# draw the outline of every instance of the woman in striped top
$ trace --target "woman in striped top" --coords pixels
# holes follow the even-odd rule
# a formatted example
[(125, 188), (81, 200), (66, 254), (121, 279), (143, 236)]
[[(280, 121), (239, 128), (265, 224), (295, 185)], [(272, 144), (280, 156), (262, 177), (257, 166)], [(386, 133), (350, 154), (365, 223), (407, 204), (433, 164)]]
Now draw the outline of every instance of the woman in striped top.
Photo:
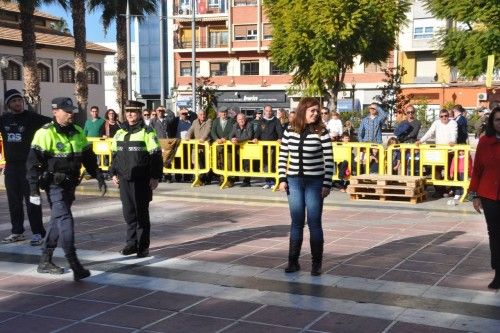
[(321, 274), (323, 250), (322, 210), (323, 206), (323, 199), (329, 194), (332, 185), (333, 167), (333, 156), (331, 139), (327, 130), (321, 120), (319, 100), (305, 96), (300, 102), (296, 111), (296, 117), (291, 123), (288, 129), (284, 132), (280, 148), (279, 163), (280, 191), (287, 191), (291, 218), (291, 224), (289, 254), (289, 262), (284, 272), (290, 273), (300, 270), (299, 259), (303, 236), (303, 231), (307, 213), (307, 222), (310, 233), (310, 242), (312, 258), (311, 274), (316, 276)]

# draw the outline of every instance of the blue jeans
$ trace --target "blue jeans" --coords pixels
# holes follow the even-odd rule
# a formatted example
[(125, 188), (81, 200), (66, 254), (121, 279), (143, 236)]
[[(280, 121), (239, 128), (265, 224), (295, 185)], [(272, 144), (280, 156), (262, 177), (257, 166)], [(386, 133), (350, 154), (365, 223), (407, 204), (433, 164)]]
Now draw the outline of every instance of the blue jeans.
[(323, 181), (323, 177), (312, 178), (296, 177), (287, 177), (289, 191), (288, 198), (291, 220), (290, 241), (299, 241), (303, 239), (303, 230), (305, 223), (307, 212), (307, 222), (310, 234), (310, 241), (323, 242), (322, 218), (323, 200), (322, 195)]

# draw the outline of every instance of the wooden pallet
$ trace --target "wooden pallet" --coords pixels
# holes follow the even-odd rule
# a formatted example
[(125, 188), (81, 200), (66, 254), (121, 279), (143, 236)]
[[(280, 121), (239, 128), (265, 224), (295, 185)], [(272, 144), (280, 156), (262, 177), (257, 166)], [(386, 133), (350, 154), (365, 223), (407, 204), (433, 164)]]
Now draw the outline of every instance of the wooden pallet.
[(382, 185), (360, 184), (350, 185), (347, 189), (347, 193), (352, 194), (368, 194), (389, 195), (414, 196), (423, 193), (426, 189), (422, 186), (418, 186), (414, 187), (410, 186), (392, 186)]
[(416, 176), (380, 175), (368, 175), (364, 175), (354, 176), (350, 178), (350, 184), (368, 184), (385, 186), (386, 185), (396, 185), (413, 187), (420, 186), (425, 186), (425, 178)]
[(396, 202), (404, 202), (408, 203), (415, 204), (425, 201), (426, 197), (426, 193), (422, 193), (418, 195), (412, 196), (388, 195), (373, 194), (359, 193), (353, 193), (355, 194), (350, 194), (350, 198), (354, 200), (369, 201), (373, 201)]

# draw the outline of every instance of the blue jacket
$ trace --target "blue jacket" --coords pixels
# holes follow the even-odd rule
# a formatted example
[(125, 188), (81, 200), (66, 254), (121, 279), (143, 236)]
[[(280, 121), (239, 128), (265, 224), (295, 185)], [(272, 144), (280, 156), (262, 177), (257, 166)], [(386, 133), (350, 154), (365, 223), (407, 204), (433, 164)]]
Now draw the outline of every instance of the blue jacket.
[(360, 142), (382, 143), (382, 128), (387, 118), (388, 114), (379, 106), (377, 106), (377, 113), (376, 117), (372, 119), (368, 116), (362, 119), (358, 133), (358, 138)]
[(461, 115), (454, 119), (457, 123), (457, 144), (466, 144), (467, 142), (468, 136), (467, 119), (462, 115)]

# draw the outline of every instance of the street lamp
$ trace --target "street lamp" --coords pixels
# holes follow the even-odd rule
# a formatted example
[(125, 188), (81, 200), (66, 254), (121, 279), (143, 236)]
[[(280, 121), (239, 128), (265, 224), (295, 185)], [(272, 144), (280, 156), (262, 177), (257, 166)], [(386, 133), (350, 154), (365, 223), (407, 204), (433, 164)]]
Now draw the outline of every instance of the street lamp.
[(354, 112), (355, 108), (355, 90), (356, 82), (354, 77), (353, 77), (351, 82), (352, 94), (352, 112)]

